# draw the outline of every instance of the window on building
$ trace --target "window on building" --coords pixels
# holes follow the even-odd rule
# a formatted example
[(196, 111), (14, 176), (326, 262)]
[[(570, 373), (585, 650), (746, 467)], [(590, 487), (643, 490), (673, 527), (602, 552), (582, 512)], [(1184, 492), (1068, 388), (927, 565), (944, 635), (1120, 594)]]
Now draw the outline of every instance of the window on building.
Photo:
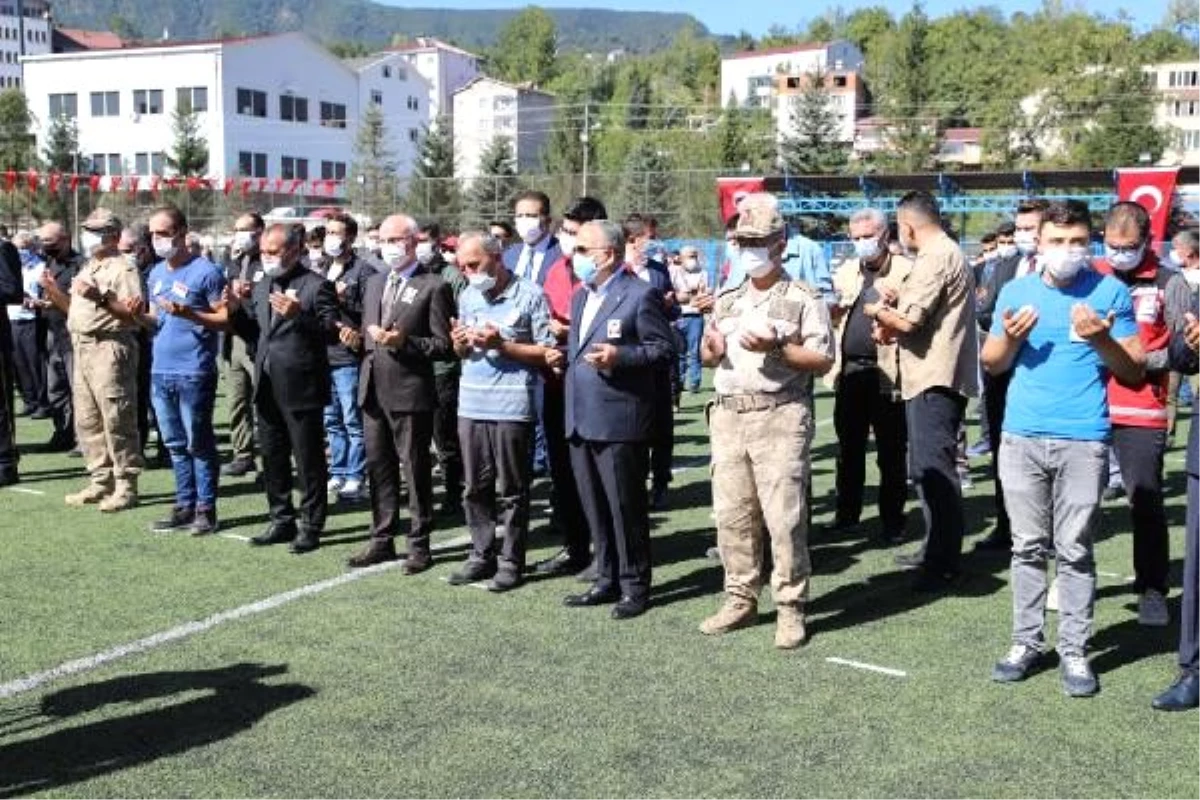
[(419, 130), (416, 128), (409, 128), (409, 138), (412, 143), (417, 143), (419, 139)]
[(133, 94), (134, 111), (139, 114), (159, 114), (163, 113), (163, 94), (162, 90), (135, 90)]
[(398, 79), (402, 81), (407, 80), (407, 69), (401, 65), (397, 65), (395, 71)]
[(324, 159), (321, 163), (321, 178), (324, 180), (345, 180), (347, 172), (347, 166), (345, 162), (324, 161)]
[(119, 92), (113, 91), (108, 92), (93, 92), (90, 94), (91, 102), (91, 113), (93, 117), (116, 116), (120, 114)]
[(371, 95), (371, 101), (374, 105), (378, 106), (382, 106), (383, 102), (383, 96), (382, 91), (378, 90), (372, 90)]
[(91, 160), (92, 171), (101, 175), (119, 175), (123, 174), (123, 169), (122, 160), (120, 154), (110, 154), (98, 153), (92, 155)]
[(49, 117), (52, 119), (62, 117), (69, 119), (76, 119), (78, 111), (77, 106), (77, 95), (73, 93), (68, 94), (49, 94)]
[(308, 99), (288, 94), (280, 95), (280, 119), (285, 121), (298, 122), (303, 123), (308, 121)]
[(382, 66), (382, 74), (383, 78), (392, 78), (392, 71), (391, 66), (387, 65)]
[(249, 89), (237, 88), (237, 114), (263, 118), (267, 117), (267, 96), (265, 92)]
[(340, 128), (345, 128), (347, 114), (346, 105), (327, 102), (320, 102), (320, 124), (325, 127)]
[(1182, 131), (1178, 138), (1180, 149), (1185, 151), (1200, 150), (1200, 130)]
[(419, 111), (420, 103), (418, 98), (410, 95), (408, 99), (408, 109), (415, 111)]
[(239, 173), (246, 177), (267, 178), (267, 155), (264, 153), (257, 153), (244, 151), (240, 151), (238, 155), (239, 163)]
[(1173, 116), (1180, 117), (1192, 117), (1197, 116), (1199, 102), (1194, 100), (1176, 100), (1173, 104)]
[(177, 105), (180, 107), (188, 107), (195, 112), (206, 112), (208, 109), (208, 95), (206, 87), (181, 87), (177, 89)]
[(281, 177), (284, 179), (291, 179), (308, 180), (308, 159), (284, 156), (281, 159)]
[(135, 153), (135, 174), (140, 175), (161, 175), (164, 173), (165, 161), (165, 154), (158, 152), (153, 153)]

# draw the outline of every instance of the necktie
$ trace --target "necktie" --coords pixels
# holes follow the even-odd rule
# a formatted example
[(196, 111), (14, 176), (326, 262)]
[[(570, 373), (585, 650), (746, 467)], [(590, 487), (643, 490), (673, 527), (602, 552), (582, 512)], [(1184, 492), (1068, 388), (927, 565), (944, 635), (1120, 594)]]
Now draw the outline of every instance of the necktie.
[(384, 292), (381, 311), (381, 324), (390, 324), (392, 312), (398, 296), (403, 280), (399, 273), (393, 271), (389, 274)]

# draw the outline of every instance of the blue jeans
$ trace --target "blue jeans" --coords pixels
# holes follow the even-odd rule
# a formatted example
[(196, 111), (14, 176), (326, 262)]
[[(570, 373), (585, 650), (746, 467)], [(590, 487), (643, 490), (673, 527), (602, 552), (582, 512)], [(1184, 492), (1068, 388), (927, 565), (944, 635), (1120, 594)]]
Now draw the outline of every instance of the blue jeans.
[(361, 410), (358, 405), (359, 371), (358, 364), (331, 368), (333, 395), (324, 412), (324, 421), (330, 448), (330, 478), (361, 481), (365, 473), (366, 459)]
[(219, 458), (213, 426), (213, 414), (217, 383), (217, 375), (179, 375), (155, 373), (151, 378), (152, 402), (164, 445), (170, 453), (176, 484), (176, 507), (215, 509), (219, 470)]
[(700, 349), (704, 326), (703, 315), (688, 315), (680, 318), (676, 324), (684, 339), (685, 346), (679, 355), (679, 382), (689, 390), (696, 390), (700, 386), (702, 377), (700, 354)]

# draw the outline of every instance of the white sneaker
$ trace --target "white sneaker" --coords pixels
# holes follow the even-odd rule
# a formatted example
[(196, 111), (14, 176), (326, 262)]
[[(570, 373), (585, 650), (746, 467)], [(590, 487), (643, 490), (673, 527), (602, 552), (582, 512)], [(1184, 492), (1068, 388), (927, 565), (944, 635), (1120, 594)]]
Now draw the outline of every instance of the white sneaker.
[(363, 486), (362, 481), (352, 479), (345, 481), (338, 492), (339, 499), (359, 501), (363, 496)]
[(1144, 626), (1164, 627), (1170, 624), (1170, 617), (1165, 596), (1156, 590), (1147, 590), (1138, 599), (1138, 623)]
[(1059, 608), (1059, 594), (1058, 590), (1057, 575), (1052, 580), (1048, 589), (1046, 599), (1046, 611), (1058, 612)]
[(339, 477), (332, 477), (327, 484), (327, 493), (333, 494), (336, 493), (340, 493), (345, 483), (343, 479)]

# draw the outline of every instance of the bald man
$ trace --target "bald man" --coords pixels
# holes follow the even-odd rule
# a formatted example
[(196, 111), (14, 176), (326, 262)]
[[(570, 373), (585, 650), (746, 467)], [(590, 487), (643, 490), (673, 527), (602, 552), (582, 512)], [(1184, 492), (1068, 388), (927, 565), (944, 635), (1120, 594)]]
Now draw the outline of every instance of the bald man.
[[(49, 300), (41, 300), (39, 305), (47, 325), (47, 395), (52, 415), (54, 431), (48, 445), (50, 450), (56, 452), (72, 451), (76, 446), (72, 397), (73, 367), (73, 352), (70, 335), (66, 326), (66, 306), (58, 307)], [(46, 261), (46, 275), (64, 297), (69, 297), (73, 280), (86, 259), (72, 248), (70, 235), (60, 222), (47, 222), (37, 231)]]

